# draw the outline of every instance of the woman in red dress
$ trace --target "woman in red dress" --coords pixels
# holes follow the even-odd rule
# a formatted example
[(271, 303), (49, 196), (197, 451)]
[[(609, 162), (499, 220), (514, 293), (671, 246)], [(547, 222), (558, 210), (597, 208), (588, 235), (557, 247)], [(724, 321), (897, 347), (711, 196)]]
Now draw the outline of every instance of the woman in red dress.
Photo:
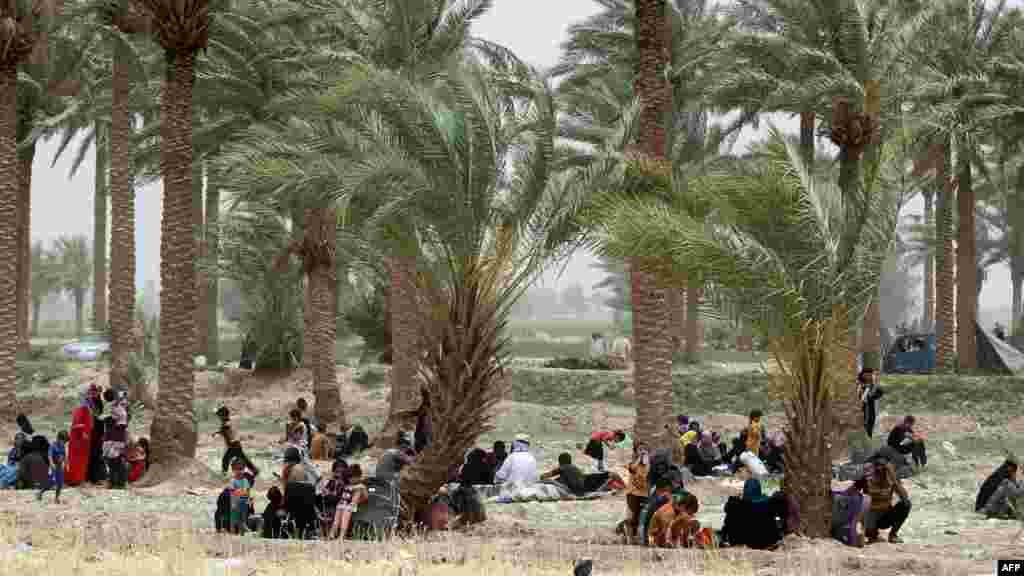
[(93, 430), (93, 416), (91, 406), (92, 402), (90, 395), (95, 386), (90, 386), (82, 394), (80, 406), (73, 411), (66, 465), (65, 484), (69, 486), (74, 486), (80, 484), (85, 480), (89, 461), (91, 444), (91, 437)]

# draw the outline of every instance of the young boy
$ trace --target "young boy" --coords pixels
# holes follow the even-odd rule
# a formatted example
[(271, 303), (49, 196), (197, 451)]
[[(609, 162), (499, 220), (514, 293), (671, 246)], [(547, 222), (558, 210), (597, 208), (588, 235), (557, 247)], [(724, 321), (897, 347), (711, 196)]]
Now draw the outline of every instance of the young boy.
[(68, 441), (69, 436), (67, 431), (62, 430), (58, 433), (56, 441), (50, 445), (48, 457), (49, 459), (52, 480), (49, 487), (45, 487), (40, 490), (37, 495), (37, 499), (41, 500), (44, 493), (50, 488), (55, 489), (55, 503), (59, 503), (59, 499), (64, 483), (64, 477), (66, 457), (66, 451), (65, 446)]
[(761, 410), (755, 409), (750, 412), (749, 419), (749, 425), (746, 432), (745, 441), (745, 448), (755, 456), (759, 457), (759, 453), (764, 434), (761, 420), (763, 415)]
[(231, 463), (232, 474), (233, 478), (230, 485), (231, 493), (230, 526), (230, 531), (235, 534), (241, 534), (246, 531), (250, 504), (249, 500), (250, 496), (251, 483), (245, 473), (245, 464), (241, 459), (235, 458)]

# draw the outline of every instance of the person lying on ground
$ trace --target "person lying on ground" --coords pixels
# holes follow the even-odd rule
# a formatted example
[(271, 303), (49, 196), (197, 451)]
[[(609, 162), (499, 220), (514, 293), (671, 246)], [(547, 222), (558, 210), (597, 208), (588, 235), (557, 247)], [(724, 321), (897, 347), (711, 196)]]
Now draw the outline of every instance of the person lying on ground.
[[(911, 503), (909, 495), (896, 474), (894, 466), (883, 458), (876, 456), (865, 465), (863, 478), (857, 481), (848, 490), (849, 494), (859, 492), (870, 498), (870, 506), (864, 516), (865, 533), (868, 545), (879, 541), (879, 531), (889, 529), (888, 541), (895, 544), (903, 542), (899, 537), (899, 531), (911, 512)], [(895, 493), (899, 498), (899, 502), (893, 505), (892, 500)]]
[(540, 476), (540, 480), (553, 480), (566, 487), (573, 495), (580, 496), (597, 490), (608, 483), (611, 476), (608, 472), (589, 474), (583, 474), (581, 470), (573, 464), (571, 454), (564, 452), (558, 456), (559, 467)]
[(345, 486), (336, 508), (336, 513), (330, 534), (330, 539), (336, 539), (340, 536), (349, 537), (351, 530), (351, 522), (352, 516), (360, 507), (368, 502), (370, 496), (364, 483), (361, 467), (357, 463), (348, 467), (345, 479)]
[(522, 434), (518, 434), (513, 441), (512, 450), (501, 467), (495, 474), (495, 483), (510, 483), (533, 484), (539, 481), (539, 477), (536, 459), (530, 452), (530, 443), (529, 436)]
[(627, 511), (627, 518), (624, 525), (627, 537), (632, 540), (636, 533), (642, 511), (648, 500), (649, 492), (648, 486), (649, 448), (645, 442), (637, 442), (634, 446), (633, 459), (627, 467), (629, 475), (629, 482), (626, 495)]
[(695, 517), (699, 509), (699, 502), (694, 494), (686, 493), (678, 493), (671, 496), (671, 500), (659, 507), (652, 517), (648, 527), (648, 542), (653, 546), (661, 548), (689, 547), (693, 536), (699, 531), (700, 526)]
[(624, 442), (627, 437), (626, 433), (622, 430), (617, 430), (613, 431), (595, 431), (591, 436), (583, 451), (583, 453), (595, 461), (595, 469), (599, 472), (605, 472), (607, 467), (607, 451), (612, 448)]
[(913, 428), (916, 420), (913, 415), (907, 415), (903, 420), (892, 429), (887, 439), (887, 445), (895, 449), (904, 455), (909, 454), (912, 456), (914, 465), (922, 468), (927, 465), (927, 459), (924, 436), (915, 432)]
[[(1024, 518), (1021, 516), (1022, 510), (1019, 506), (1024, 505), (1024, 484), (1018, 478), (1018, 467), (1015, 461), (1009, 460), (1004, 464), (1005, 468), (1004, 477), (998, 482), (997, 486), (986, 499), (985, 503), (979, 511), (989, 518), (1010, 519)], [(979, 498), (983, 495), (979, 491)]]

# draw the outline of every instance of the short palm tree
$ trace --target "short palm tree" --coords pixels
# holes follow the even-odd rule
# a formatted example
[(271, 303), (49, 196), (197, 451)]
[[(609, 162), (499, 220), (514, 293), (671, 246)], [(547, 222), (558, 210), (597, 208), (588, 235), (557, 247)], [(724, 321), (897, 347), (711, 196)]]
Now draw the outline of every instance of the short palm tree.
[(787, 417), (787, 472), (784, 490), (799, 503), (801, 532), (812, 537), (829, 537), (831, 511), (829, 442), (856, 426), (852, 363), (848, 350), (848, 315), (861, 313), (873, 297), (882, 264), (890, 249), (895, 225), (892, 199), (870, 179), (861, 193), (849, 195), (831, 180), (817, 178), (805, 168), (801, 151), (774, 131), (768, 144), (749, 160), (710, 166), (707, 174), (690, 179), (688, 193), (709, 202), (708, 218), (695, 220), (682, 198), (672, 206), (612, 193), (598, 213), (599, 238), (595, 243), (607, 256), (618, 257), (637, 251), (661, 258), (667, 274), (687, 273), (696, 265), (709, 282), (712, 297), (735, 303), (770, 342), (777, 367), (771, 382), (784, 399)]
[(505, 383), (505, 322), (516, 300), (543, 269), (544, 263), (564, 246), (557, 227), (548, 226), (564, 208), (563, 199), (548, 186), (554, 158), (556, 125), (553, 92), (546, 82), (522, 70), (495, 70), (454, 55), (429, 83), (413, 82), (402, 74), (371, 68), (358, 70), (334, 92), (320, 100), (323, 122), (334, 118), (358, 134), (363, 143), (360, 153), (336, 168), (343, 189), (354, 199), (372, 189), (384, 197), (373, 217), (363, 225), (365, 238), (379, 234), (372, 228), (391, 222), (397, 213), (415, 220), (425, 265), (421, 270), (423, 309), (417, 314), (418, 336), (425, 345), (419, 372), (430, 400), (429, 410), (433, 421), (433, 440), (400, 479), (407, 520), (424, 510), (449, 470), (490, 426)]

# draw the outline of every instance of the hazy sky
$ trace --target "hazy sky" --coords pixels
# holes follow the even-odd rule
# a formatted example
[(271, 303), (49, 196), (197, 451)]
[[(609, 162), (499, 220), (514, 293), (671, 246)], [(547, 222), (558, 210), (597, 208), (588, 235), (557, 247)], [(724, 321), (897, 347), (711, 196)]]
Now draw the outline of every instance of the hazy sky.
[[(474, 32), (478, 35), (507, 46), (527, 61), (542, 67), (552, 66), (558, 59), (560, 44), (570, 23), (596, 13), (598, 6), (591, 0), (496, 0), (494, 9), (476, 25)], [(91, 150), (86, 161), (73, 179), (68, 178), (72, 154), (60, 159), (51, 169), (56, 143), (51, 141), (39, 144), (33, 169), (32, 196), (32, 234), (34, 238), (53, 238), (62, 234), (85, 234), (91, 237), (93, 230), (93, 154)], [(159, 238), (162, 186), (158, 183), (138, 189), (136, 210), (137, 284), (140, 288), (150, 279), (159, 283)], [(1001, 265), (991, 269), (981, 297), (983, 307), (1009, 307), (1009, 268)], [(579, 255), (571, 260), (558, 280), (550, 273), (544, 283), (550, 284), (581, 281), (588, 290), (601, 276), (591, 268), (594, 259), (587, 255)], [(776, 124), (787, 131), (796, 130), (795, 120), (777, 117)], [(741, 136), (738, 146), (744, 146), (759, 135), (747, 129)], [(919, 212), (923, 209), (919, 198), (906, 209)], [(1010, 4), (1020, 4), (1022, 0), (1014, 0)]]

